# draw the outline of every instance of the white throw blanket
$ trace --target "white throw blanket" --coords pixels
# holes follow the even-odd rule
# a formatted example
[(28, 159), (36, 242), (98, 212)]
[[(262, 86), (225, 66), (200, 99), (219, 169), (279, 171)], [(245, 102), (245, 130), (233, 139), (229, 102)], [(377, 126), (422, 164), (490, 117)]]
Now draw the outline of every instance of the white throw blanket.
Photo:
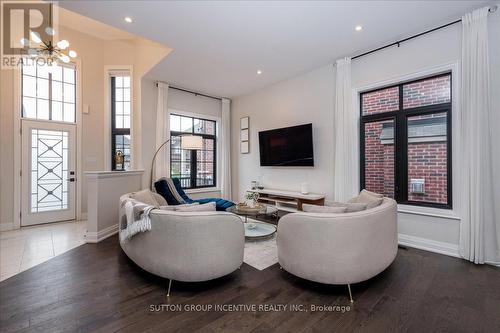
[(139, 232), (143, 232), (151, 230), (151, 220), (149, 214), (155, 207), (144, 204), (131, 201), (127, 201), (124, 206), (126, 215), (127, 225), (125, 229), (120, 230), (120, 239), (121, 241), (129, 239)]

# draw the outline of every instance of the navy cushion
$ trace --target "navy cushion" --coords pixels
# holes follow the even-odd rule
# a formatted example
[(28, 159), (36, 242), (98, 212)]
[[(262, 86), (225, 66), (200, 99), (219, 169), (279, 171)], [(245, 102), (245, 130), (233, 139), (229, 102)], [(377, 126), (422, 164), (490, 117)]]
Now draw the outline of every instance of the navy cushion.
[[(189, 197), (182, 188), (180, 182), (179, 178), (173, 178), (172, 180), (176, 189), (178, 193), (186, 203), (192, 203), (196, 202), (202, 204), (212, 202), (216, 202), (216, 211), (224, 211), (228, 208), (235, 205), (234, 203), (228, 200), (223, 199), (219, 198), (210, 198), (196, 199), (194, 200)], [(172, 193), (165, 179), (161, 179), (156, 181), (154, 185), (157, 193), (163, 196), (169, 205), (177, 205), (181, 204), (175, 197)]]
[(169, 205), (179, 205), (180, 203), (181, 202), (177, 201), (173, 194), (171, 192), (168, 185), (166, 180), (164, 179), (160, 179), (154, 183), (155, 188), (157, 193), (164, 197), (168, 204)]

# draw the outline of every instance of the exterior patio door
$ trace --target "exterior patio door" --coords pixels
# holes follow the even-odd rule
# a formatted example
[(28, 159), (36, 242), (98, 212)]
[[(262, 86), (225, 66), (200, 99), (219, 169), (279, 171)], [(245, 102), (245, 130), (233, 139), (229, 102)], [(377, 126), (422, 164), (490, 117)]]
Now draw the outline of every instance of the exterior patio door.
[(75, 124), (50, 121), (28, 120), (23, 118), (22, 123), (22, 170), (21, 174), (22, 184), (22, 202), (21, 225), (24, 226), (75, 219), (75, 186), (76, 176), (75, 169), (76, 165), (75, 142)]

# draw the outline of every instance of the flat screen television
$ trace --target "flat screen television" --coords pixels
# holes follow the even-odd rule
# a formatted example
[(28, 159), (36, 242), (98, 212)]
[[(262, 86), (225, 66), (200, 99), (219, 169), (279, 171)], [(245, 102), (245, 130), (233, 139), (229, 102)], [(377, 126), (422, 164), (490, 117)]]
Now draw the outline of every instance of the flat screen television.
[(296, 126), (263, 131), (259, 132), (260, 166), (314, 166), (313, 145), (312, 124), (305, 124)]

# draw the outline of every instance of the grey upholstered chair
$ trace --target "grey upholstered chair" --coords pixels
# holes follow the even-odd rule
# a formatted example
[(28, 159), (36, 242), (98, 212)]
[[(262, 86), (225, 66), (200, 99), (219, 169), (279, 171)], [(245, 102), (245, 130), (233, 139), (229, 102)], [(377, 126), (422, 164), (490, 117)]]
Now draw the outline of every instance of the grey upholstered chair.
[[(172, 280), (187, 282), (194, 282), (205, 281), (221, 277), (234, 271), (242, 265), (245, 239), (243, 222), (236, 215), (224, 212), (180, 212), (155, 209), (150, 213), (151, 221), (151, 230), (137, 234), (128, 240), (120, 241), (120, 245), (128, 257), (143, 269), (153, 274), (169, 279), (168, 294), (169, 297)], [(126, 219), (124, 209), (120, 203), (120, 226)], [(125, 195), (120, 198), (121, 203), (130, 196)]]
[(385, 197), (380, 206), (360, 212), (336, 214), (332, 213), (294, 213), (286, 215), (279, 222), (277, 235), (278, 259), (282, 268), (292, 274), (305, 279), (326, 284), (347, 284), (351, 302), (352, 298), (350, 284), (360, 282), (371, 278), (383, 271), (392, 263), (396, 256), (398, 244), (397, 233), (397, 205), (395, 201)]

